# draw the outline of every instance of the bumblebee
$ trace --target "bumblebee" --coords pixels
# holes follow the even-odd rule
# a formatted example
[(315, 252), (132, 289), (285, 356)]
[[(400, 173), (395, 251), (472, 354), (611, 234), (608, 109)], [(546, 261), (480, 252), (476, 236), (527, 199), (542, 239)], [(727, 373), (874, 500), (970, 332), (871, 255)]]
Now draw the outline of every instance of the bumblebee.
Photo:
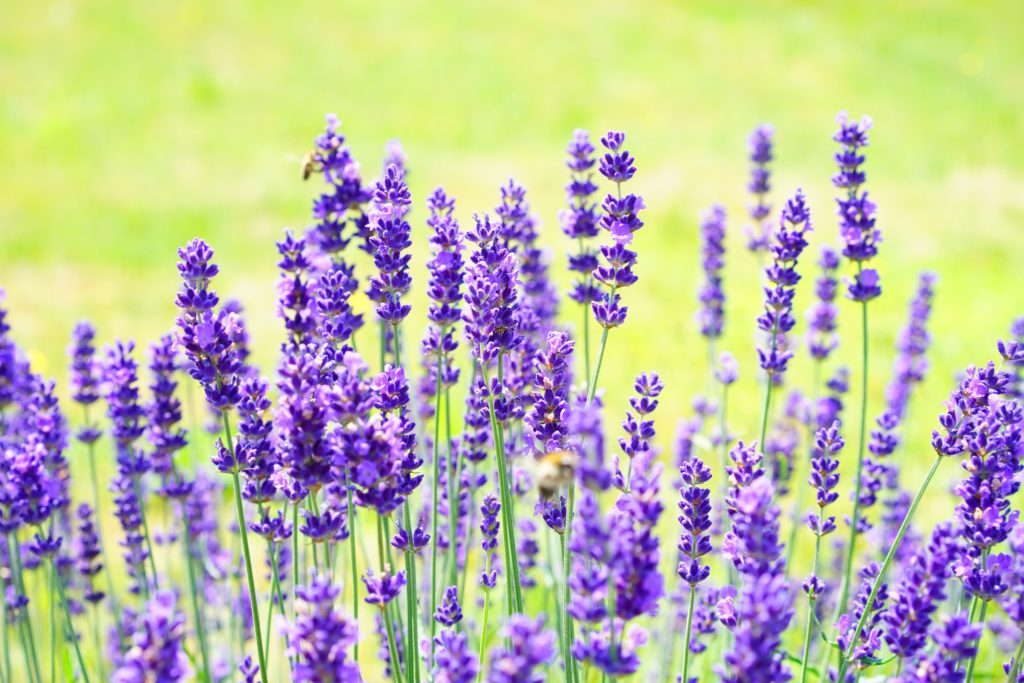
[(302, 178), (305, 182), (311, 176), (315, 169), (314, 152), (307, 152), (304, 156), (302, 162)]
[(574, 477), (578, 461), (578, 455), (571, 451), (556, 451), (546, 454), (536, 460), (536, 475), (535, 479), (540, 497), (544, 500), (549, 500), (556, 496), (561, 487), (568, 485)]

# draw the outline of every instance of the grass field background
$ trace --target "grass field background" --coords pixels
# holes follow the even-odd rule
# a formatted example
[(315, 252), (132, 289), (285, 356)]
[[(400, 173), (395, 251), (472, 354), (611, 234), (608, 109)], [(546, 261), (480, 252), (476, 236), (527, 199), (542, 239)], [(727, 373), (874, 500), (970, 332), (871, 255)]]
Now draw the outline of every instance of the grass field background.
[[(728, 318), (725, 345), (737, 354), (744, 372), (732, 422), (740, 436), (752, 437), (761, 402), (751, 341), (761, 296), (756, 260), (743, 250), (747, 133), (761, 121), (776, 126), (775, 202), (803, 186), (813, 207), (814, 246), (837, 242), (831, 185), (834, 115), (841, 109), (875, 118), (866, 171), (885, 239), (878, 263), (885, 295), (871, 305), (872, 413), (878, 413), (894, 345), (918, 272), (930, 268), (941, 275), (933, 319), (933, 372), (913, 400), (910, 481), (927, 466), (929, 433), (956, 371), (994, 355), (994, 341), (1024, 309), (1021, 285), (1024, 208), (1024, 4), (1017, 2), (806, 3), (626, 2), (488, 4), (479, 2), (313, 3), (248, 2), (88, 3), (6, 2), (0, 32), (0, 282), (7, 291), (13, 335), (45, 373), (66, 378), (64, 348), (74, 320), (93, 319), (103, 340), (129, 336), (144, 344), (172, 326), (176, 247), (197, 235), (213, 244), (223, 271), (217, 289), (242, 300), (249, 312), (257, 358), (269, 372), (283, 331), (274, 317), (275, 241), (285, 226), (305, 227), (314, 186), (300, 182), (299, 164), (328, 111), (337, 112), (368, 177), (376, 174), (385, 142), (399, 137), (407, 150), (415, 199), (416, 306), (409, 328), (418, 337), (423, 325), (426, 193), (441, 183), (458, 199), (460, 219), (495, 206), (499, 185), (512, 175), (527, 186), (561, 282), (566, 246), (555, 218), (564, 201), (564, 148), (574, 128), (626, 130), (639, 170), (633, 188), (647, 198), (646, 226), (637, 238), (640, 283), (624, 294), (631, 311), (627, 325), (613, 333), (602, 382), (608, 388), (609, 417), (617, 422), (636, 371), (658, 369), (668, 386), (658, 428), (667, 451), (675, 422), (703, 384), (705, 347), (692, 322), (698, 281), (697, 220), (701, 208), (718, 201), (729, 209)], [(859, 336), (852, 306), (842, 305), (843, 360), (856, 364)], [(925, 516), (948, 517), (952, 505), (939, 485), (926, 500)], [(801, 312), (810, 300), (809, 276), (797, 297)], [(794, 383), (808, 375), (803, 359), (794, 365)], [(952, 464), (939, 473), (945, 483), (959, 475)], [(565, 306), (565, 320), (575, 323), (578, 310)]]

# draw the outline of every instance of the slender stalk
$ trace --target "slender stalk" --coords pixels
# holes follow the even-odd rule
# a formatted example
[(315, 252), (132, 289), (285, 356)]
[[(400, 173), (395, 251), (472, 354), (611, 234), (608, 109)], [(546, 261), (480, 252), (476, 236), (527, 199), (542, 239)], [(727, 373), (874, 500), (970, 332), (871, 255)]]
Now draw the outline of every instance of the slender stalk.
[(410, 539), (409, 547), (404, 554), (408, 580), (406, 585), (408, 646), (406, 650), (407, 662), (407, 678), (411, 681), (419, 682), (418, 629), (418, 584), (416, 570), (415, 554), (412, 543), (413, 530), (409, 499), (403, 504), (405, 521)]
[[(973, 654), (970, 658), (968, 663), (965, 681), (968, 683), (972, 683), (978, 654), (980, 647), (976, 647)], [(987, 610), (989, 604), (989, 600), (981, 600), (980, 614), (978, 619), (978, 623), (985, 624)]]
[[(392, 676), (395, 683), (402, 683), (401, 667), (398, 655), (392, 621), (385, 605), (381, 607), (381, 617), (384, 622), (388, 644)], [(388, 571), (388, 564), (385, 559), (385, 538), (383, 516), (378, 514), (377, 521), (378, 557), (381, 574)], [(407, 644), (407, 649), (412, 645)]]
[[(23, 644), (27, 664), (31, 661), (30, 673), (34, 671), (36, 681), (42, 682), (41, 670), (39, 665), (32, 623), (27, 613), (21, 619), (24, 633), (22, 634)], [(22, 568), (21, 553), (21, 546), (15, 534), (9, 538), (14, 550), (13, 555), (15, 567), (15, 575), (20, 595), (27, 596)], [(24, 642), (27, 637), (27, 648)]]
[[(506, 561), (506, 579), (510, 613), (523, 612), (523, 603), (519, 578), (518, 554), (515, 542), (515, 530), (512, 525), (514, 518), (512, 514), (512, 499), (507, 461), (504, 446), (502, 429), (497, 420), (494, 409), (494, 398), (488, 390), (487, 402), (497, 458), (497, 466), (499, 478), (499, 491), (501, 499), (501, 511), (504, 542), (504, 553)], [(486, 367), (480, 366), (488, 389), (490, 384)], [(497, 365), (501, 366), (503, 356), (499, 353)]]
[(3, 630), (2, 641), (3, 647), (4, 669), (5, 674), (4, 679), (6, 681), (10, 680), (11, 676), (10, 648), (9, 635), (9, 622), (7, 604), (6, 598), (0, 601), (0, 613), (2, 620), (0, 624)]
[(264, 654), (263, 639), (257, 594), (254, 577), (253, 566), (242, 499), (240, 478), (234, 444), (227, 412), (222, 412), (221, 416), (225, 437), (225, 444), (229, 451), (235, 464), (232, 475), (236, 512), (243, 553), (255, 635), (260, 668), (260, 675), (262, 683), (268, 683), (268, 673)]
[(56, 681), (57, 639), (56, 602), (54, 599), (56, 591), (56, 586), (58, 579), (55, 565), (51, 562), (50, 573), (49, 617), (50, 623), (50, 667), (51, 681)]
[(101, 612), (98, 604), (93, 604), (93, 613), (94, 637), (96, 642), (97, 664), (100, 681), (107, 681), (105, 659), (103, 652), (103, 647), (106, 641), (102, 638), (101, 619)]
[[(90, 679), (83, 658), (78, 640), (74, 635), (74, 631), (72, 617), (67, 599), (63, 581), (58, 579), (54, 580), (64, 612), (66, 619), (68, 631), (73, 636), (69, 638), (72, 642), (82, 677), (85, 683), (90, 683)], [(57, 570), (55, 562), (52, 556), (50, 558), (50, 566), (53, 577), (57, 577)], [(51, 679), (56, 680), (55, 676)]]
[[(150, 567), (152, 574), (152, 587), (159, 589), (158, 573), (155, 561), (155, 556), (145, 509), (145, 502), (143, 498), (141, 485), (139, 475), (133, 475), (132, 481), (139, 508), (140, 516), (144, 534)], [(145, 570), (143, 566), (143, 580), (146, 585), (147, 595), (149, 591), (148, 586), (148, 582), (145, 577)]]
[[(874, 604), (878, 591), (888, 569), (910, 524), (912, 518), (922, 498), (937, 470), (942, 460), (942, 456), (937, 455), (912, 502), (905, 516), (889, 550), (884, 559), (865, 604), (870, 605)], [(850, 640), (850, 645), (841, 658), (837, 680), (843, 681), (851, 660), (854, 651), (870, 610), (864, 610), (857, 624)]]
[[(440, 475), (440, 444), (442, 371), (444, 366), (444, 354), (439, 352), (436, 373), (435, 408), (434, 425), (432, 505), (431, 515), (432, 521), (431, 550), (430, 607), (430, 616), (435, 613), (437, 605), (438, 523)], [(433, 661), (435, 645), (436, 623), (434, 619), (430, 617), (430, 661)], [(456, 502), (449, 497), (449, 518), (454, 518), (453, 507)], [(441, 327), (441, 344), (442, 346), (446, 328)], [(449, 540), (450, 545), (455, 545), (455, 536), (451, 534)], [(449, 472), (449, 486), (451, 483), (451, 476)]]
[(577, 675), (575, 661), (571, 654), (574, 641), (574, 621), (568, 610), (570, 596), (569, 577), (571, 569), (571, 556), (570, 545), (575, 497), (575, 478), (568, 483), (565, 527), (562, 539), (563, 572), (562, 577), (562, 608), (565, 614), (565, 621), (564, 625), (565, 633), (564, 638), (565, 642), (563, 655), (567, 683), (571, 680), (575, 681)]
[[(857, 540), (859, 535), (857, 529), (859, 519), (862, 472), (866, 440), (868, 373), (868, 323), (867, 302), (861, 302), (862, 314), (862, 369), (860, 422), (858, 455), (854, 488), (853, 509), (850, 522), (850, 534), (847, 547), (847, 554), (840, 597), (836, 605), (836, 615), (841, 614), (845, 609), (850, 589)], [(862, 269), (858, 264), (858, 273)]]
[[(491, 588), (486, 588), (484, 594), (484, 606), (480, 636), (478, 660), (478, 673), (477, 680), (480, 681), (484, 673), (485, 655), (487, 640), (487, 631)], [(490, 572), (490, 552), (485, 557), (485, 572)]]
[[(352, 585), (353, 617), (358, 626), (359, 604), (358, 577), (358, 561), (356, 549), (356, 541), (357, 522), (351, 487), (346, 488), (346, 500), (349, 523), (349, 534), (351, 581)], [(355, 663), (359, 664), (359, 639), (357, 630), (357, 636), (353, 651)]]
[[(448, 477), (449, 513), (449, 552), (445, 562), (450, 572), (449, 585), (456, 585), (458, 573), (458, 535), (461, 496), (462, 496), (462, 475), (464, 461), (461, 451), (455, 454), (452, 449), (450, 395), (449, 388), (445, 386), (445, 411)], [(470, 512), (472, 510), (472, 494), (475, 484), (471, 484)], [(467, 548), (469, 539), (467, 538)]]
[[(806, 683), (807, 667), (810, 651), (814, 612), (816, 597), (808, 594), (808, 610), (805, 631), (800, 683)], [(820, 555), (821, 541), (821, 535), (815, 534), (815, 546), (812, 564), (811, 576), (816, 576), (818, 571)], [(824, 517), (824, 513), (823, 508), (819, 508), (819, 521), (818, 528), (821, 528)]]
[(689, 599), (687, 615), (684, 638), (682, 680), (683, 683), (688, 683), (689, 679), (689, 667), (690, 649), (691, 631), (695, 602), (696, 586), (691, 585)]

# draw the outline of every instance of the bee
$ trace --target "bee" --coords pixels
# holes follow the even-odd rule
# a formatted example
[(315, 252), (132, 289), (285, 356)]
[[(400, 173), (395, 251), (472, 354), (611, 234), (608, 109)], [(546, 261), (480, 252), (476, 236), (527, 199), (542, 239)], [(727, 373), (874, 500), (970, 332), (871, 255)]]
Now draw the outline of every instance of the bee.
[(302, 178), (305, 182), (310, 177), (315, 169), (314, 155), (313, 152), (307, 152), (304, 156), (302, 162)]
[(573, 451), (555, 451), (544, 455), (536, 461), (536, 479), (539, 495), (544, 500), (549, 500), (556, 496), (560, 488), (569, 484), (574, 477), (579, 457)]

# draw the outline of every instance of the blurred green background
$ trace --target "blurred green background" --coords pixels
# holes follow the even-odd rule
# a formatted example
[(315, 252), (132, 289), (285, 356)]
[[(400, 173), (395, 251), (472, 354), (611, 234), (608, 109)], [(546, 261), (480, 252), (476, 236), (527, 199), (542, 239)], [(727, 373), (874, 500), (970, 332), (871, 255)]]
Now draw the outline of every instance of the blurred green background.
[[(300, 182), (300, 161), (329, 110), (337, 113), (367, 176), (376, 175), (385, 142), (399, 137), (407, 150), (415, 199), (414, 238), (420, 255), (425, 254), (424, 196), (439, 183), (457, 197), (461, 219), (496, 205), (498, 186), (512, 175), (527, 185), (560, 281), (567, 244), (556, 225), (566, 179), (563, 150), (574, 128), (625, 130), (639, 168), (634, 187), (647, 198), (646, 227), (638, 236), (640, 283), (624, 295), (632, 313), (626, 325), (613, 333), (602, 383), (609, 387), (609, 415), (617, 422), (634, 373), (656, 368), (669, 384), (659, 427), (666, 449), (677, 417), (688, 413), (689, 398), (703, 386), (705, 347), (692, 322), (700, 273), (696, 226), (699, 210), (713, 202), (725, 203), (730, 215), (727, 346), (736, 353), (745, 372), (734, 408), (734, 429), (750, 438), (761, 407), (751, 340), (761, 295), (756, 260), (743, 250), (747, 133), (761, 121), (776, 126), (775, 203), (802, 185), (814, 210), (814, 246), (837, 242), (831, 185), (834, 115), (841, 109), (875, 118), (866, 172), (885, 238), (879, 263), (885, 294), (872, 307), (872, 413), (878, 413), (894, 345), (918, 271), (932, 269), (941, 275), (934, 315), (933, 371), (913, 402), (910, 467), (925, 469), (931, 424), (957, 370), (992, 357), (994, 342), (1022, 310), (1020, 228), (1024, 213), (1024, 4), (1015, 1), (968, 4), (954, 1), (816, 3), (748, 2), (446, 2), (344, 3), (219, 2), (129, 3), (8, 1), (0, 25), (0, 281), (7, 290), (13, 334), (46, 373), (65, 378), (64, 348), (73, 321), (86, 316), (97, 324), (103, 341), (125, 336), (146, 343), (172, 325), (176, 246), (199, 235), (214, 245), (223, 272), (217, 289), (242, 300), (249, 312), (257, 356), (268, 370), (283, 332), (274, 317), (275, 241), (284, 226), (305, 227), (315, 186)], [(843, 356), (849, 363), (859, 354), (853, 307), (842, 304)], [(941, 483), (929, 497), (925, 514), (934, 519), (951, 514)], [(422, 289), (409, 327), (418, 338), (423, 325)], [(794, 365), (794, 383), (808, 374), (802, 359)], [(946, 483), (959, 474), (952, 464), (939, 474)], [(802, 311), (811, 297), (807, 285), (797, 296)], [(418, 286), (425, 281), (421, 257), (414, 272)]]

